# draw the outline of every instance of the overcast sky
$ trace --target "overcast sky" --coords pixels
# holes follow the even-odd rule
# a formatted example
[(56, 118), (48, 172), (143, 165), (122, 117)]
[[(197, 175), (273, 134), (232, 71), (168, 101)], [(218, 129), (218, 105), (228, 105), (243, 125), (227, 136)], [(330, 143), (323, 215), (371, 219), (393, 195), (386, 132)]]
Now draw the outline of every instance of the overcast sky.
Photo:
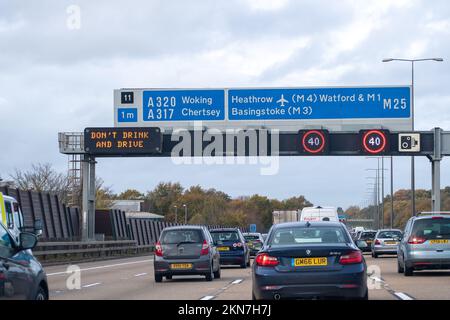
[[(275, 1), (264, 0), (184, 1), (129, 0), (125, 1), (34, 1), (0, 0), (0, 130), (2, 145), (0, 156), (0, 176), (6, 179), (15, 168), (28, 170), (33, 162), (50, 162), (60, 171), (67, 170), (67, 157), (58, 152), (57, 133), (63, 131), (80, 131), (89, 126), (113, 126), (113, 89), (125, 87), (241, 87), (406, 85), (410, 83), (410, 65), (403, 63), (380, 63), (384, 57), (443, 57), (444, 63), (426, 62), (416, 65), (416, 129), (427, 130), (438, 126), (450, 131), (450, 4), (447, 0), (409, 1), (405, 0)], [(279, 174), (272, 176), (261, 176), (260, 166), (250, 165), (219, 166), (175, 165), (168, 159), (99, 159), (97, 174), (117, 192), (133, 187), (145, 193), (161, 181), (179, 181), (186, 187), (197, 184), (222, 190), (233, 196), (260, 194), (279, 199), (302, 194), (315, 204), (338, 206), (361, 205), (367, 199), (366, 184), (371, 173), (364, 169), (376, 167), (376, 160), (359, 157), (296, 158), (281, 158)], [(395, 189), (409, 187), (409, 158), (394, 158)], [(417, 158), (417, 187), (431, 189), (431, 170), (427, 158)], [(442, 166), (442, 185), (450, 185), (450, 160), (444, 160)], [(80, 21), (73, 21), (79, 8)], [(387, 192), (390, 181), (386, 180)]]

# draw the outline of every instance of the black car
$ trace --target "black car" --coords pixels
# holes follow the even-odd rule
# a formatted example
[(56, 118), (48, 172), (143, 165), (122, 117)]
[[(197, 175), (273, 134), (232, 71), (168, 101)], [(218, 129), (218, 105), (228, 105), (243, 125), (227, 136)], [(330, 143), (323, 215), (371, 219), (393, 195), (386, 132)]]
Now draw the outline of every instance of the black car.
[(374, 239), (377, 233), (377, 231), (370, 230), (366, 230), (361, 232), (358, 237), (357, 240), (364, 241), (366, 242), (367, 246), (361, 247), (361, 250), (364, 252), (371, 252), (372, 250), (372, 245), (374, 241)]
[(298, 222), (273, 225), (263, 247), (256, 257), (253, 269), (252, 299), (256, 300), (328, 298), (368, 299), (367, 274), (366, 263), (362, 253), (352, 240), (344, 225), (337, 222)]
[(47, 277), (41, 265), (29, 251), (37, 245), (37, 237), (31, 233), (20, 233), (19, 238), (19, 243), (16, 243), (13, 238), (2, 224), (0, 224), (0, 300), (47, 300), (49, 296)]
[(155, 282), (161, 282), (163, 277), (169, 280), (174, 276), (183, 275), (204, 275), (207, 281), (211, 281), (215, 278), (220, 278), (221, 274), (220, 263), (220, 257), (211, 235), (205, 226), (177, 226), (165, 228), (161, 233), (160, 238), (155, 247), (154, 268), (154, 272)]
[(220, 263), (223, 265), (240, 265), (242, 269), (250, 265), (250, 251), (248, 247), (244, 237), (241, 231), (237, 228), (222, 228), (220, 229), (215, 229), (211, 230), (211, 234), (214, 240), (214, 244), (216, 245), (218, 250), (220, 254)]

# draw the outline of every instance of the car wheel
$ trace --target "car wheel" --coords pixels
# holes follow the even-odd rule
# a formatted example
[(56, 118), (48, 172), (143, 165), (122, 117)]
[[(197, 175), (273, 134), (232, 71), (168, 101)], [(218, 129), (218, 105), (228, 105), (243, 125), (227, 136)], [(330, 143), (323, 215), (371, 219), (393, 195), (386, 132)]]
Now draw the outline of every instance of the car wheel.
[(172, 279), (172, 275), (167, 275), (166, 278), (167, 280), (171, 280)]
[(210, 272), (209, 272), (205, 275), (206, 281), (212, 281), (214, 276), (213, 271), (213, 266), (211, 263), (210, 268)]
[(413, 274), (413, 268), (411, 267), (407, 267), (405, 258), (403, 258), (403, 265), (404, 275), (407, 276), (412, 276)]
[(250, 267), (251, 262), (250, 255), (248, 258), (247, 265), (245, 266)]
[(41, 286), (40, 286), (36, 295), (35, 300), (39, 301), (48, 300), (48, 296), (45, 289)]
[(397, 271), (397, 272), (401, 274), (402, 272), (403, 274), (404, 270), (402, 266), (401, 265), (400, 261), (398, 259), (397, 264), (397, 268), (398, 266)]
[(372, 252), (372, 257), (374, 258), (378, 258), (378, 254), (374, 252)]
[(221, 277), (221, 269), (219, 264), (218, 270), (214, 272), (214, 278), (216, 279), (220, 279)]
[(159, 283), (163, 281), (162, 280), (163, 276), (159, 274), (156, 274), (156, 272), (154, 276), (155, 282)]
[(257, 300), (255, 295), (252, 289), (252, 300)]
[(361, 298), (359, 299), (362, 300), (369, 300), (368, 294), (368, 290), (367, 289), (365, 295)]
[(244, 269), (247, 267), (247, 261), (246, 263), (245, 259), (243, 263), (241, 263), (240, 267)]

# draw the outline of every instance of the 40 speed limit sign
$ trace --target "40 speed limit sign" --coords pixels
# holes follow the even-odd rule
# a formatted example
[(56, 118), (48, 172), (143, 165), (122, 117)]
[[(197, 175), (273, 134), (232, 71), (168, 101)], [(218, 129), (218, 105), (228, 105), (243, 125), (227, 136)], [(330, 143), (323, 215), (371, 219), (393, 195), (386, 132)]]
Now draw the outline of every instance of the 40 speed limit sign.
[(326, 130), (299, 130), (300, 144), (300, 153), (307, 155), (320, 155), (320, 154), (324, 155), (329, 153), (329, 132)]
[(387, 130), (362, 130), (360, 132), (361, 152), (367, 154), (373, 155), (384, 154), (390, 149), (390, 132)]

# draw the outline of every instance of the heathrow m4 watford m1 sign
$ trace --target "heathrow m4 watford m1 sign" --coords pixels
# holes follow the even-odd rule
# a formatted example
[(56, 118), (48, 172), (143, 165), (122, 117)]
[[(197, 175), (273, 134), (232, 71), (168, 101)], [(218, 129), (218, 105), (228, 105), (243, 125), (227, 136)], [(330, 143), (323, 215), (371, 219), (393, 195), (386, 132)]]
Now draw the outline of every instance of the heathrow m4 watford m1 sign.
[(411, 88), (407, 86), (394, 86), (390, 87), (336, 87), (314, 88), (253, 88), (207, 89), (119, 89), (114, 91), (114, 118), (116, 127), (159, 127), (163, 130), (180, 128), (193, 129), (195, 125), (207, 128), (216, 128), (222, 130), (229, 128), (257, 128), (278, 129), (282, 131), (294, 131), (315, 128), (323, 128), (332, 131), (356, 131), (364, 129), (388, 129), (392, 131), (411, 130), (412, 125), (411, 110)]

